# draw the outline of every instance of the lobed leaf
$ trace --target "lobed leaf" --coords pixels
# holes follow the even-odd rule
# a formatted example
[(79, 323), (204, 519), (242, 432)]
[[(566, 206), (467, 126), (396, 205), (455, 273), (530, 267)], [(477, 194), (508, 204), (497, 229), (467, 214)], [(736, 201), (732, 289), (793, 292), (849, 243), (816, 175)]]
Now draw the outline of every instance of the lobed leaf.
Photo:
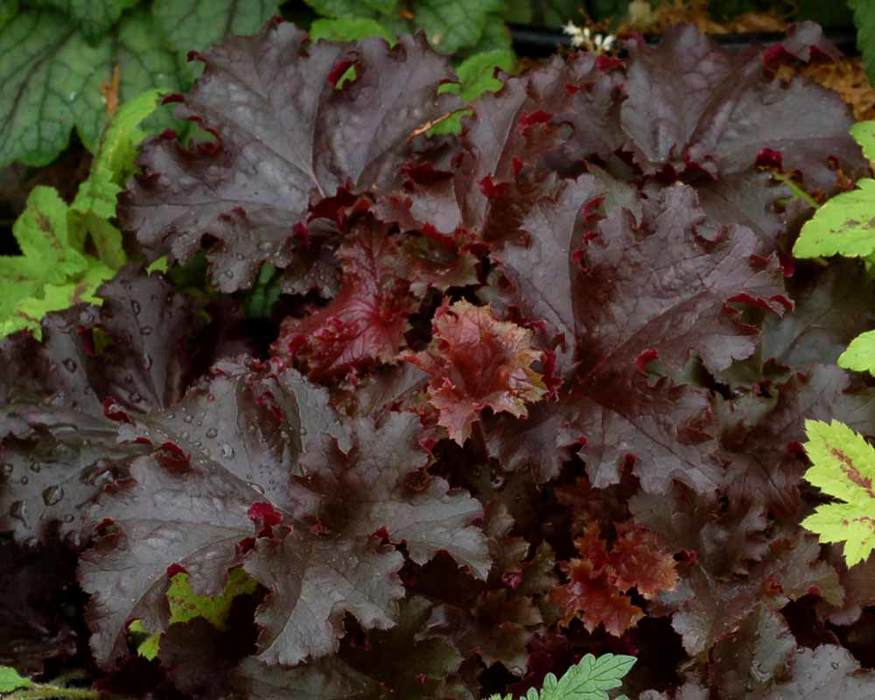
[(801, 258), (841, 255), (848, 257), (867, 257), (875, 253), (875, 238), (872, 213), (875, 200), (875, 181), (867, 178), (858, 181), (856, 190), (838, 195), (827, 202), (818, 209), (813, 218), (806, 222), (793, 248), (794, 256)]
[(844, 554), (848, 565), (852, 566), (866, 560), (875, 546), (875, 492), (872, 487), (875, 476), (875, 449), (860, 435), (838, 421), (828, 423), (810, 420), (805, 423), (809, 441), (804, 445), (813, 465), (805, 474), (806, 480), (830, 496), (844, 502), (821, 505), (801, 525), (819, 535), (821, 542), (845, 542)]

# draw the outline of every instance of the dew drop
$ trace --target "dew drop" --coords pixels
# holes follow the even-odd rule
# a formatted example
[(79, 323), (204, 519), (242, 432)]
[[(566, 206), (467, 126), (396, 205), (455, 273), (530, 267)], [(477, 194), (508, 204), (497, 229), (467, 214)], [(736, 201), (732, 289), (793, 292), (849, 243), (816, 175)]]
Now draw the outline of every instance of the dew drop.
[(271, 252), (273, 245), (271, 241), (261, 241), (258, 246), (261, 251), (266, 252)]
[(134, 314), (135, 315), (139, 315), (141, 312), (141, 306), (138, 300), (131, 300), (131, 308)]
[(152, 331), (152, 327), (150, 326), (145, 326), (140, 329), (141, 334), (145, 336), (151, 335)]
[(143, 397), (137, 392), (132, 392), (129, 394), (129, 398), (132, 403), (139, 403), (143, 401)]
[(29, 466), (30, 471), (34, 473), (39, 473), (41, 470), (41, 465), (37, 462), (32, 462)]
[(830, 664), (830, 665), (833, 670), (838, 670), (840, 666), (840, 664), (836, 661), (832, 661)]
[(72, 359), (68, 358), (63, 360), (62, 364), (69, 372), (74, 373), (77, 368), (77, 363)]
[(265, 491), (263, 487), (261, 485), (254, 482), (247, 482), (248, 486), (250, 486), (250, 487), (261, 495), (265, 495)]
[(29, 481), (28, 477), (26, 476), (22, 476), (20, 479), (20, 483), (23, 485), (27, 485)]
[(218, 433), (217, 429), (213, 427), (209, 428), (206, 432), (207, 437), (212, 438), (213, 438), (217, 437)]
[(27, 512), (26, 503), (23, 501), (17, 501), (11, 504), (9, 512), (10, 516), (21, 521), (23, 523), (27, 524)]
[(66, 523), (72, 523), (74, 520), (74, 516), (70, 514), (64, 516), (63, 521)]
[(234, 457), (235, 451), (231, 445), (226, 443), (221, 445), (221, 453), (224, 458), (229, 459)]
[(188, 414), (183, 417), (183, 421), (188, 424), (192, 423), (193, 419), (193, 415)]
[(43, 491), (42, 496), (44, 503), (48, 506), (53, 506), (60, 502), (64, 496), (64, 491), (62, 487), (58, 486), (50, 486)]
[(0, 473), (4, 476), (9, 476), (13, 472), (14, 468), (12, 464), (8, 463), (4, 463), (0, 468)]
[(153, 360), (152, 356), (148, 354), (144, 354), (144, 367), (146, 370), (150, 370), (152, 368), (153, 364)]

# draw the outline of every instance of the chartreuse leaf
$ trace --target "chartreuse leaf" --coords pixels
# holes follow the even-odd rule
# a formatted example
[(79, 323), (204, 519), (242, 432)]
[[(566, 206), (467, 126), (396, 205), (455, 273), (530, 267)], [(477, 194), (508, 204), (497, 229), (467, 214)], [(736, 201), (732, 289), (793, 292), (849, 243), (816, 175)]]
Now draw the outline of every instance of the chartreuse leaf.
[(856, 123), (851, 127), (850, 132), (852, 136), (862, 148), (865, 156), (872, 162), (875, 162), (875, 120), (870, 120)]
[(813, 466), (804, 475), (808, 482), (840, 501), (821, 505), (802, 522), (803, 527), (817, 534), (823, 543), (844, 542), (844, 557), (849, 567), (866, 560), (875, 546), (875, 450), (863, 437), (841, 422), (835, 421), (831, 423), (809, 420), (805, 422), (808, 442), (804, 446)]
[(875, 331), (869, 331), (860, 335), (853, 340), (848, 347), (838, 358), (838, 365), (843, 368), (855, 371), (867, 371), (875, 375)]
[(68, 207), (53, 188), (38, 185), (29, 195), (26, 208), (13, 226), (13, 233), (22, 251), (22, 256), (0, 256), (0, 272), (4, 273), (0, 286), (0, 337), (24, 329), (29, 329), (40, 338), (40, 318), (50, 311), (66, 308), (81, 301), (97, 301), (92, 295), (100, 283), (114, 275), (114, 270), (102, 262), (84, 254), (70, 234), (68, 222)]
[[(579, 662), (573, 666), (558, 680), (554, 674), (548, 674), (544, 680), (543, 688), (540, 692), (531, 688), (523, 700), (605, 700), (609, 697), (606, 691), (619, 687), (622, 681), (636, 661), (635, 657), (621, 655), (605, 654), (598, 657), (588, 654)], [(489, 700), (514, 700), (509, 694), (504, 696), (493, 695)]]
[(31, 681), (27, 678), (23, 677), (13, 668), (6, 666), (0, 666), (0, 693), (7, 693), (31, 685)]
[[(146, 135), (137, 125), (156, 109), (159, 99), (158, 90), (151, 90), (123, 105), (103, 134), (88, 177), (80, 186), (72, 205), (68, 206), (53, 188), (38, 185), (31, 193), (25, 209), (13, 226), (13, 233), (23, 255), (0, 257), (0, 337), (27, 328), (40, 337), (40, 321), (47, 312), (63, 309), (80, 302), (101, 303), (94, 295), (96, 289), (126, 263), (121, 233), (111, 221), (116, 215), (116, 198), (126, 177), (133, 171), (136, 147)], [(92, 245), (97, 257), (87, 254)]]
[(117, 196), (123, 189), (124, 181), (133, 173), (137, 147), (147, 134), (139, 127), (141, 122), (153, 113), (159, 104), (160, 94), (158, 90), (150, 90), (123, 104), (102, 136), (87, 179), (82, 183), (70, 208), (71, 226), (83, 247), (88, 236), (93, 242), (99, 259), (111, 267), (119, 268), (125, 263), (126, 257), (123, 250), (121, 232), (109, 221), (115, 217)]
[(841, 255), (849, 257), (867, 257), (875, 253), (875, 179), (863, 179), (857, 182), (857, 189), (850, 192), (843, 193), (831, 199), (818, 209), (813, 218), (806, 222), (794, 246), (793, 253), (797, 258), (808, 258)]
[[(195, 594), (190, 586), (188, 573), (181, 572), (174, 575), (166, 593), (170, 611), (170, 624), (187, 622), (197, 617), (202, 617), (219, 629), (223, 629), (228, 617), (235, 596), (256, 592), (258, 583), (241, 568), (231, 569), (224, 591), (217, 596), (207, 596)], [(154, 659), (158, 656), (160, 641), (160, 633), (155, 633), (148, 636), (137, 648), (139, 654), (148, 659)], [(130, 625), (129, 630), (136, 633), (148, 633), (139, 620)]]
[[(69, 687), (58, 679), (51, 683), (36, 683), (27, 678), (20, 675), (14, 668), (7, 666), (0, 666), (0, 696), (14, 700), (23, 700), (27, 698), (31, 700), (57, 700), (69, 698), (76, 698), (82, 700), (97, 700), (102, 694), (98, 691), (77, 687)], [(69, 679), (77, 677), (77, 674), (68, 674), (65, 678)], [(13, 695), (6, 695), (13, 692)]]
[(24, 257), (39, 263), (45, 268), (42, 273), (46, 282), (59, 283), (84, 271), (87, 267), (88, 263), (83, 253), (76, 249), (70, 239), (67, 223), (67, 207), (54, 188), (43, 186), (38, 186), (33, 189), (28, 198), (26, 208), (13, 225), (13, 233)]

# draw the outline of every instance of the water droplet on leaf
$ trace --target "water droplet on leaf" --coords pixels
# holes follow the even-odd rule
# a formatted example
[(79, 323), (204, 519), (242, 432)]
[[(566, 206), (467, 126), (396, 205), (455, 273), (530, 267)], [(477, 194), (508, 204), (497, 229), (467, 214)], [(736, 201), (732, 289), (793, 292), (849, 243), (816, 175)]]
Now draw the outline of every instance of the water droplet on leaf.
[(44, 503), (48, 506), (53, 506), (60, 502), (64, 496), (64, 491), (62, 487), (58, 486), (50, 486), (43, 491), (42, 496)]

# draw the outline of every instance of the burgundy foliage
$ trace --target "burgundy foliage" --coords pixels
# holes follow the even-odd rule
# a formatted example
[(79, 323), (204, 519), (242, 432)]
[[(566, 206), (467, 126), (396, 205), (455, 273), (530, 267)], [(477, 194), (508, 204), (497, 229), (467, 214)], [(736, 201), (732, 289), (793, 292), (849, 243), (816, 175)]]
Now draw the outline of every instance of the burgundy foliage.
[[(80, 306), (47, 317), (41, 343), (23, 333), (0, 342), (0, 661), (37, 673), (41, 665), (88, 664), (99, 687), (152, 697), (478, 698), (492, 692), (522, 692), (589, 652), (639, 655), (625, 692), (651, 698), (872, 698), (875, 680), (853, 655), (871, 632), (872, 582), (798, 527), (818, 498), (803, 485), (803, 419), (837, 417), (865, 434), (875, 434), (875, 393), (833, 365), (850, 338), (873, 325), (872, 286), (861, 269), (788, 264), (799, 208), (772, 174), (779, 170), (812, 193), (830, 193), (866, 167), (847, 131), (852, 117), (838, 97), (801, 79), (777, 80), (775, 62), (821, 59), (833, 51), (814, 27), (804, 26), (782, 46), (728, 54), (687, 26), (671, 30), (657, 47), (633, 42), (623, 62), (577, 53), (534, 67), (473, 104), (460, 136), (429, 136), (429, 127), (461, 106), (439, 88), (454, 72), (420, 37), (338, 44), (313, 42), (291, 24), (271, 23), (257, 36), (232, 39), (200, 56), (205, 71), (177, 109), (210, 136), (188, 144), (166, 134), (146, 142), (120, 208), (132, 248), (182, 264), (205, 255), (211, 293), (204, 295), (133, 266), (101, 289), (102, 307)], [(259, 583), (257, 593), (237, 599), (225, 630), (201, 620), (172, 624), (165, 594), (173, 574), (185, 571), (196, 594), (218, 594), (237, 566)], [(235, 305), (266, 263), (279, 269), (284, 296), (267, 324), (246, 324)], [(138, 659), (129, 626), (135, 620), (162, 637), (156, 661)], [(356, 79), (340, 84), (336, 77), (352, 65)]]

